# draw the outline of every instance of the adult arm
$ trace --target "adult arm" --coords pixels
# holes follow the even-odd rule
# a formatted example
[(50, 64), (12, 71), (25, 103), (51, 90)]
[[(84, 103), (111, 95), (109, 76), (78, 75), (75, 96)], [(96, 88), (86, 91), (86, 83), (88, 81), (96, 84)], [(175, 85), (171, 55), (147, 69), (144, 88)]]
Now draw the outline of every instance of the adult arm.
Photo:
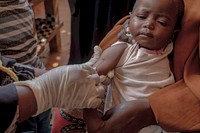
[(0, 132), (5, 132), (5, 131), (12, 121), (15, 115), (16, 110), (17, 108), (18, 98), (16, 89), (14, 84), (7, 84), (9, 85), (1, 86), (0, 87), (0, 108), (1, 106), (0, 113)]
[(84, 117), (87, 122), (88, 132), (93, 133), (136, 133), (142, 128), (149, 125), (155, 125), (156, 121), (153, 113), (147, 99), (142, 99), (144, 100), (138, 100), (130, 101), (123, 103), (122, 103), (111, 109), (104, 115), (102, 119), (98, 116), (94, 109), (86, 109), (91, 111), (89, 112), (84, 112), (90, 117)]
[[(47, 110), (52, 107), (61, 107), (69, 110), (77, 108), (95, 108), (101, 104), (104, 91), (100, 88), (97, 87), (99, 81), (99, 77), (94, 69), (90, 66), (83, 64), (81, 65), (72, 65), (62, 66), (51, 70), (36, 78), (32, 80), (23, 81), (15, 82), (15, 84), (18, 96), (19, 114), (19, 122), (20, 122), (34, 115), (37, 115)], [(18, 121), (15, 120), (12, 124), (14, 124)], [(8, 96), (12, 95), (9, 92)], [(8, 112), (7, 115), (11, 115)], [(10, 127), (14, 127), (11, 124)]]
[(32, 116), (36, 113), (37, 109), (37, 104), (34, 94), (30, 88), (26, 86), (16, 86), (16, 89), (18, 94), (18, 98), (19, 112), (19, 122), (21, 122), (28, 119), (28, 118)]
[[(51, 70), (32, 80), (18, 82), (14, 82), (16, 86), (26, 86), (30, 88), (33, 93), (36, 100), (37, 106), (37, 111), (36, 115), (52, 107), (61, 107), (70, 110), (70, 109), (79, 108), (94, 108), (101, 104), (103, 95), (102, 89), (99, 89), (97, 86), (99, 82), (99, 77), (94, 69), (90, 66), (83, 64), (81, 65), (70, 65), (58, 67)], [(24, 91), (25, 94), (28, 91)]]

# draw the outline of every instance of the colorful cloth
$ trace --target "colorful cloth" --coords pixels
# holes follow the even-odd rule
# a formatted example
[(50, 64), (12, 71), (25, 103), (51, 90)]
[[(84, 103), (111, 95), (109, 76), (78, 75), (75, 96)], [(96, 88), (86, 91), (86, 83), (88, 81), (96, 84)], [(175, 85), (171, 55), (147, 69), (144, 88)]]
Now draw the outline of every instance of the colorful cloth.
[[(64, 133), (71, 132), (82, 133), (86, 133), (86, 129), (84, 120), (80, 118), (78, 118), (74, 116), (70, 115), (66, 113), (61, 109), (56, 109), (54, 124), (54, 125), (52, 129), (52, 133)], [(79, 116), (79, 112), (77, 115)]]

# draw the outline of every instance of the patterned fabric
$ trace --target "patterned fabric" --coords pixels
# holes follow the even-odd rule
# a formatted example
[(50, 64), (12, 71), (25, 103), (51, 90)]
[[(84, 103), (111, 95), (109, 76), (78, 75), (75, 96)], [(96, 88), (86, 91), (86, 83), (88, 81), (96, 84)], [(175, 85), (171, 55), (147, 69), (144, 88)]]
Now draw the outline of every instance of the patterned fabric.
[[(52, 129), (52, 133), (65, 133), (70, 132), (68, 133), (72, 132), (75, 133), (73, 132), (80, 133), (86, 133), (85, 124), (84, 120), (80, 118), (74, 117), (76, 116), (74, 112), (73, 116), (64, 112), (62, 109), (57, 109), (55, 113), (54, 124)], [(79, 117), (79, 113), (80, 113), (79, 111), (78, 115)]]
[(61, 132), (64, 133), (65, 131), (76, 130), (81, 130), (80, 133), (84, 133), (87, 131), (83, 128), (85, 128), (85, 123), (83, 119), (81, 119), (77, 118), (65, 113), (65, 112), (62, 111), (62, 109), (60, 109), (60, 114), (63, 118), (69, 122), (73, 123), (68, 125), (67, 125), (61, 129)]
[(52, 33), (55, 28), (55, 17), (52, 15), (47, 13), (46, 16), (46, 18), (45, 19), (41, 18), (36, 18), (35, 21), (37, 36), (40, 42), (41, 41), (43, 40), (41, 39), (47, 39)]
[(31, 6), (29, 5), (28, 0), (0, 0), (0, 49), (1, 55), (11, 58), (16, 59), (17, 63), (29, 64), (34, 61), (37, 57), (37, 53), (36, 49), (37, 45), (37, 41), (34, 35), (33, 31), (34, 14)]
[[(13, 60), (11, 60), (12, 62), (10, 65), (8, 61), (8, 64), (6, 64), (6, 67), (9, 67), (17, 76), (20, 81), (28, 80), (34, 78), (34, 69), (30, 67), (23, 65), (15, 63)], [(1, 74), (0, 80), (0, 84), (1, 86), (6, 85), (10, 83), (13, 83), (14, 82), (13, 78), (11, 78), (8, 74), (4, 72), (0, 72), (1, 73), (0, 76)]]
[(16, 5), (18, 3), (23, 3), (27, 0), (0, 0), (0, 7), (2, 7), (10, 5)]

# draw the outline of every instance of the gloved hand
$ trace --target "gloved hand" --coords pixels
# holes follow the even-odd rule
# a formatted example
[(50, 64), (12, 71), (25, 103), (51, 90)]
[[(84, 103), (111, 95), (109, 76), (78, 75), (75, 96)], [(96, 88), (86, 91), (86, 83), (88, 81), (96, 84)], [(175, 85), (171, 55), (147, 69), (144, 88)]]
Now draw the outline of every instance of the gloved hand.
[(114, 76), (114, 70), (110, 70), (107, 75), (100, 75), (100, 82), (104, 85), (109, 85), (111, 81), (111, 80)]
[(39, 114), (52, 107), (59, 107), (64, 108), (68, 110), (75, 109), (90, 108), (94, 108), (98, 107), (101, 103), (104, 95), (104, 88), (102, 87), (97, 87), (100, 81), (99, 77), (95, 70), (90, 66), (83, 64), (79, 65), (68, 65), (55, 68), (36, 78), (32, 80), (17, 82), (14, 83), (17, 85), (24, 85), (30, 87), (33, 92), (36, 99), (37, 105), (37, 111), (36, 115)]
[(94, 53), (92, 58), (87, 62), (85, 64), (92, 66), (97, 62), (100, 57), (102, 53), (102, 50), (100, 46), (96, 45), (94, 48)]

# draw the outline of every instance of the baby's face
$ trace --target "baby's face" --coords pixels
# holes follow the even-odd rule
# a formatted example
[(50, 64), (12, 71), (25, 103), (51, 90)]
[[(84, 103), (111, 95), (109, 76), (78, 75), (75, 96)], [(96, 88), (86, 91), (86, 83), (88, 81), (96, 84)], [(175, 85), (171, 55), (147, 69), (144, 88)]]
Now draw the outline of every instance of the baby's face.
[(129, 26), (131, 34), (132, 34), (134, 39), (140, 44), (140, 46), (150, 49), (158, 50), (166, 46), (167, 43), (169, 43), (172, 37), (177, 19), (177, 10), (173, 0), (137, 0), (132, 13)]

